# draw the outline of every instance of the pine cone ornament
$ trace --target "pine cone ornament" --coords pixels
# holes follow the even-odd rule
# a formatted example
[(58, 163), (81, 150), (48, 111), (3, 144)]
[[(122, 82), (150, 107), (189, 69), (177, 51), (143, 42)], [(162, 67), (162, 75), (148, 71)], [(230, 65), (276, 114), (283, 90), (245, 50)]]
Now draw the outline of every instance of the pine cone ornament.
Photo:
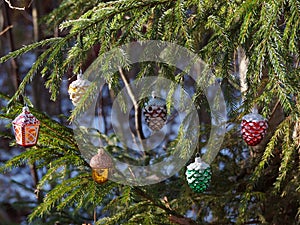
[(91, 82), (85, 79), (83, 79), (81, 71), (80, 74), (77, 75), (77, 80), (74, 81), (69, 85), (68, 92), (70, 96), (70, 98), (74, 106), (76, 106), (79, 102), (81, 98), (86, 92), (91, 83)]
[(197, 193), (201, 193), (205, 191), (208, 187), (210, 183), (211, 179), (211, 175), (212, 175), (210, 166), (206, 163), (202, 161), (200, 157), (196, 157), (194, 162), (187, 166), (186, 174), (186, 178), (189, 186), (193, 191)]
[(108, 180), (109, 176), (112, 171), (113, 167), (113, 162), (111, 158), (105, 151), (103, 148), (100, 148), (97, 154), (91, 158), (90, 163), (90, 165), (92, 169), (92, 177), (94, 181), (100, 184), (104, 183)]
[(259, 114), (255, 112), (245, 115), (242, 119), (241, 128), (242, 136), (243, 140), (250, 146), (254, 146), (260, 143), (264, 137), (266, 133), (266, 131), (268, 127), (267, 121), (264, 117)]
[(143, 112), (145, 117), (145, 120), (150, 129), (154, 131), (158, 131), (165, 125), (167, 117), (167, 111), (165, 101), (159, 98), (157, 98), (154, 94), (152, 97), (144, 108)]

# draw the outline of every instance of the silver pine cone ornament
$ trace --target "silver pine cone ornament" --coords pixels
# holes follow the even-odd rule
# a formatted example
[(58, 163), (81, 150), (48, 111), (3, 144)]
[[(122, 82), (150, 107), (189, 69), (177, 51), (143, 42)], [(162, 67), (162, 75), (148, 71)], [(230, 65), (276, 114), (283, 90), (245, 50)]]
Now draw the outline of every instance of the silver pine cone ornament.
[(165, 125), (167, 117), (167, 112), (166, 105), (165, 101), (155, 96), (155, 94), (153, 93), (151, 98), (146, 105), (143, 110), (143, 113), (145, 117), (145, 120), (147, 124), (152, 131), (158, 131)]
[(185, 175), (189, 186), (193, 191), (197, 193), (201, 193), (205, 191), (208, 187), (211, 181), (211, 178), (212, 174), (211, 169), (209, 165), (203, 161), (202, 161), (200, 157), (196, 157), (194, 162), (188, 165), (187, 168)]
[(80, 72), (77, 76), (77, 80), (73, 81), (69, 86), (68, 88), (68, 92), (70, 96), (70, 98), (74, 106), (76, 106), (79, 102), (82, 97), (86, 92), (91, 83), (91, 82), (83, 78), (82, 72)]

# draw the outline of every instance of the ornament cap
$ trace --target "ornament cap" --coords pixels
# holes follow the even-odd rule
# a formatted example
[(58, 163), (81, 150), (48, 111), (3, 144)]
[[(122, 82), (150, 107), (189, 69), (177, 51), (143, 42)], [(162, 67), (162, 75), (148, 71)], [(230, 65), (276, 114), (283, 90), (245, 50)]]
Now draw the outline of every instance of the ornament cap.
[(187, 166), (187, 169), (190, 170), (204, 170), (209, 167), (209, 164), (205, 163), (201, 158), (202, 157), (196, 157), (195, 160), (195, 162), (190, 164), (190, 165)]
[(246, 115), (242, 117), (242, 120), (257, 122), (262, 121), (266, 121), (266, 118), (265, 118), (261, 115), (257, 113), (253, 113), (253, 112), (251, 113)]
[(12, 122), (14, 125), (18, 125), (22, 126), (26, 125), (30, 125), (34, 124), (35, 125), (39, 125), (40, 123), (40, 121), (30, 112), (28, 107), (26, 106), (25, 105), (22, 109), (22, 113), (17, 116)]
[(148, 101), (147, 106), (154, 106), (152, 105), (160, 107), (164, 107), (166, 106), (166, 102), (162, 99), (156, 96), (152, 96), (152, 98)]
[(90, 162), (90, 166), (94, 169), (105, 169), (113, 167), (113, 162), (111, 158), (105, 151), (103, 148), (100, 148), (97, 154), (91, 158)]
[(29, 112), (29, 110), (28, 106), (24, 106), (22, 109), (23, 112), (26, 113), (24, 112)]
[(77, 76), (77, 80), (73, 81), (70, 85), (69, 87), (69, 91), (70, 93), (70, 88), (86, 87), (87, 87), (92, 83), (89, 80), (85, 79), (84, 79), (82, 74), (78, 74)]

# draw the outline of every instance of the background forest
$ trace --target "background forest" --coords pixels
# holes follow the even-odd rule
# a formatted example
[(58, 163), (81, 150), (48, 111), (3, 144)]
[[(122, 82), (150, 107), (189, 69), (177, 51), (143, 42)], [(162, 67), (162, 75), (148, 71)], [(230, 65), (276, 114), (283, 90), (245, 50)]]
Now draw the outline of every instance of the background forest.
[[(2, 0), (0, 4), (0, 107), (0, 136), (0, 225), (23, 224), (62, 224), (180, 224), (185, 225), (208, 224), (300, 224), (299, 150), (300, 146), (299, 97), (300, 80), (299, 71), (300, 33), (300, 2), (296, 0), (235, 0), (189, 0), (185, 1), (155, 0), (126, 0), (114, 1), (86, 0), (41, 1), (31, 0), (14, 1)], [(157, 40), (175, 43), (193, 52), (209, 65), (222, 89), (227, 110), (226, 134), (217, 157), (211, 162), (212, 178), (208, 189), (202, 193), (195, 193), (188, 186), (185, 175), (186, 166), (173, 176), (159, 183), (143, 186), (133, 186), (109, 181), (100, 185), (93, 180), (91, 167), (79, 150), (70, 122), (87, 105), (83, 100), (74, 108), (68, 94), (68, 87), (81, 71), (85, 72), (98, 57), (118, 46), (132, 42), (139, 42), (147, 40)], [(112, 104), (117, 95), (127, 82), (155, 75), (169, 79), (185, 89), (193, 98), (200, 120), (198, 148), (201, 155), (206, 152), (203, 147), (207, 144), (212, 125), (209, 106), (205, 95), (185, 73), (162, 63), (147, 62), (132, 65), (125, 60), (123, 69), (106, 77), (106, 83), (99, 96), (95, 114), (99, 119), (99, 129), (95, 136), (106, 143), (106, 150), (121, 160), (139, 163), (135, 154), (118, 154), (127, 151), (113, 131), (110, 117)], [(17, 145), (12, 130), (12, 121), (21, 111), (25, 103), (41, 122), (39, 141), (36, 146), (26, 149)], [(268, 129), (264, 138), (257, 146), (248, 146), (241, 137), (241, 121), (243, 116), (251, 112), (256, 107), (260, 114), (268, 120)], [(162, 146), (155, 149), (145, 156), (147, 162), (164, 160), (165, 155), (180, 143), (178, 122), (174, 112)], [(133, 136), (146, 139), (150, 132), (142, 118), (142, 102), (131, 116), (131, 132)], [(87, 102), (90, 97), (88, 91), (83, 97)], [(195, 152), (187, 164), (194, 161)], [(105, 62), (110, 65), (109, 57)]]

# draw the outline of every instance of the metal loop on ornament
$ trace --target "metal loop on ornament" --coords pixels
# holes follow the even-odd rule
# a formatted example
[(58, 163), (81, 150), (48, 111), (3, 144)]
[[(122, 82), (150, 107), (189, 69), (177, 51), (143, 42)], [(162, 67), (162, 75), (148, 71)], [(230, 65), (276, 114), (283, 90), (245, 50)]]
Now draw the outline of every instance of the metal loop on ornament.
[(157, 95), (156, 91), (153, 91), (151, 92), (152, 98), (156, 98), (157, 96)]
[(83, 75), (81, 67), (78, 75), (77, 74), (77, 79), (83, 79)]
[(258, 114), (258, 109), (256, 104), (255, 103), (251, 111), (251, 112), (255, 114)]

